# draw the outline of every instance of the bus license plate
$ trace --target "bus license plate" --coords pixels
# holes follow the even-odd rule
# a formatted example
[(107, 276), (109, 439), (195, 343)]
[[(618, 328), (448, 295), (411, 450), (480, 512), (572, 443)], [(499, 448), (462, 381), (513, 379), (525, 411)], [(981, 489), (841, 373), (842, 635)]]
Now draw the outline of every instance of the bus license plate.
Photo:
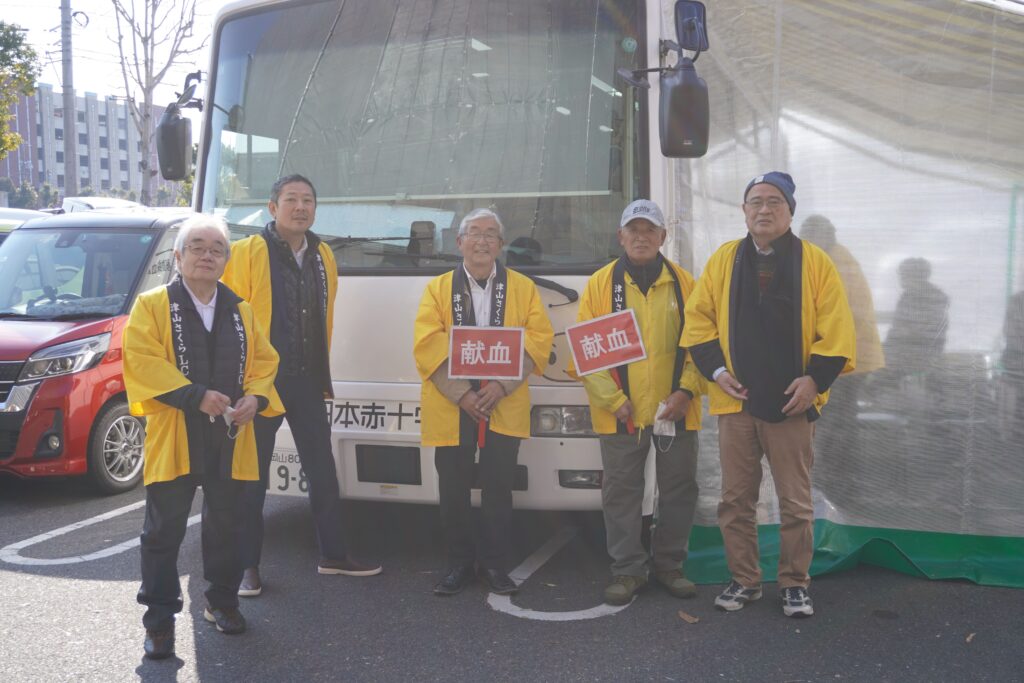
[(280, 495), (304, 496), (308, 494), (308, 482), (300, 461), (297, 451), (287, 449), (275, 448), (273, 453), (268, 482), (268, 490), (272, 493)]

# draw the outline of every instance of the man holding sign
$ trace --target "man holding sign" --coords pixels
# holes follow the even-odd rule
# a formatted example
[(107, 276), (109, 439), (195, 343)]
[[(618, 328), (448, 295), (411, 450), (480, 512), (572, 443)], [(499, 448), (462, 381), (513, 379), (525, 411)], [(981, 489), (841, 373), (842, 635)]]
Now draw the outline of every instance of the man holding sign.
[[(421, 415), (422, 445), (435, 447), (442, 524), (445, 534), (449, 565), (445, 576), (434, 588), (435, 595), (455, 595), (474, 579), (477, 567), (493, 593), (514, 594), (519, 588), (507, 574), (506, 559), (512, 508), (512, 489), (520, 440), (530, 435), (530, 400), (526, 377), (532, 372), (541, 375), (547, 364), (554, 334), (535, 285), (526, 277), (504, 267), (497, 257), (503, 245), (503, 228), (499, 216), (486, 208), (471, 211), (460, 223), (457, 242), (464, 261), (453, 270), (429, 281), (420, 304), (414, 327), (414, 357), (422, 382)], [(479, 446), (482, 530), (479, 544), (474, 539), (471, 500), (476, 452)]]
[[(622, 214), (618, 236), (625, 255), (596, 272), (590, 279), (580, 302), (578, 325), (567, 330), (576, 374), (580, 376), (588, 393), (594, 430), (599, 434), (603, 466), (602, 500), (613, 581), (604, 591), (605, 602), (615, 605), (627, 604), (647, 582), (651, 563), (657, 581), (676, 597), (692, 597), (696, 588), (681, 571), (697, 503), (696, 467), (698, 447), (696, 433), (700, 427), (703, 380), (679, 345), (685, 301), (694, 287), (693, 276), (658, 252), (667, 237), (662, 210), (653, 201), (641, 199), (630, 204)], [(644, 470), (654, 437), (658, 491), (658, 521), (653, 540), (653, 561), (641, 543)]]

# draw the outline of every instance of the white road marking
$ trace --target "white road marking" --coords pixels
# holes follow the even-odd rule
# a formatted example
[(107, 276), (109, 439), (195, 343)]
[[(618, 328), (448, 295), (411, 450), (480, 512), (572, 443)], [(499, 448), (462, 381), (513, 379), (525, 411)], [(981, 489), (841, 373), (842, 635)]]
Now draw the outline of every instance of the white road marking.
[[(510, 596), (501, 596), (490, 592), (488, 599), (488, 603), (492, 609), (525, 619), (548, 621), (568, 621), (592, 619), (615, 614), (625, 609), (630, 605), (616, 606), (602, 604), (595, 607), (583, 610), (560, 612), (544, 612), (520, 607), (512, 603)], [(510, 578), (520, 585), (542, 566), (577, 534), (574, 528), (568, 527), (561, 530), (511, 572)]]
[[(124, 542), (88, 554), (58, 558), (48, 558), (44, 559), (24, 557), (20, 554), (21, 550), (103, 521), (119, 516), (144, 506), (145, 499), (132, 504), (53, 530), (4, 547), (0, 551), (0, 560), (10, 564), (42, 566), (49, 565), (64, 565), (85, 562), (109, 557), (130, 550), (140, 544), (140, 539), (136, 537)], [(201, 515), (194, 515), (188, 519), (187, 526), (192, 526), (200, 521)]]

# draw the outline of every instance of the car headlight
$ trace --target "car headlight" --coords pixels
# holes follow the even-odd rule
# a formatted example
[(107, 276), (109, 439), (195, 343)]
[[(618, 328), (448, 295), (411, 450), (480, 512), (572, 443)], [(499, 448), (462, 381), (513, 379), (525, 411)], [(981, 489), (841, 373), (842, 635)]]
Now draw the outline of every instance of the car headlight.
[(592, 428), (589, 406), (534, 406), (531, 412), (531, 436), (560, 437), (592, 437), (596, 435)]
[(110, 332), (57, 345), (42, 349), (31, 355), (24, 365), (18, 381), (22, 382), (75, 373), (91, 368), (100, 362), (110, 345)]

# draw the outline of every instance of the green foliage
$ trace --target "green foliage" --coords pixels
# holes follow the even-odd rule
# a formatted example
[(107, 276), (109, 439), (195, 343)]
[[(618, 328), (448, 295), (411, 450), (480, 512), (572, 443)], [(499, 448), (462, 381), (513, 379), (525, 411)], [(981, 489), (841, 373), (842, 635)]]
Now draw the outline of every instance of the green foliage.
[(39, 199), (37, 192), (31, 185), (23, 181), (21, 185), (16, 188), (13, 183), (8, 177), (0, 178), (0, 191), (8, 192), (8, 203), (11, 208), (30, 209), (36, 209), (40, 208)]
[(190, 207), (192, 202), (193, 191), (195, 175), (194, 170), (181, 184), (177, 199), (177, 206), (186, 207)]
[(35, 89), (35, 83), (40, 73), (38, 57), (34, 49), (25, 42), (24, 32), (15, 25), (0, 21), (0, 160), (22, 143), (21, 136), (11, 131), (10, 126), (12, 106), (17, 103), (19, 95), (31, 95)]

